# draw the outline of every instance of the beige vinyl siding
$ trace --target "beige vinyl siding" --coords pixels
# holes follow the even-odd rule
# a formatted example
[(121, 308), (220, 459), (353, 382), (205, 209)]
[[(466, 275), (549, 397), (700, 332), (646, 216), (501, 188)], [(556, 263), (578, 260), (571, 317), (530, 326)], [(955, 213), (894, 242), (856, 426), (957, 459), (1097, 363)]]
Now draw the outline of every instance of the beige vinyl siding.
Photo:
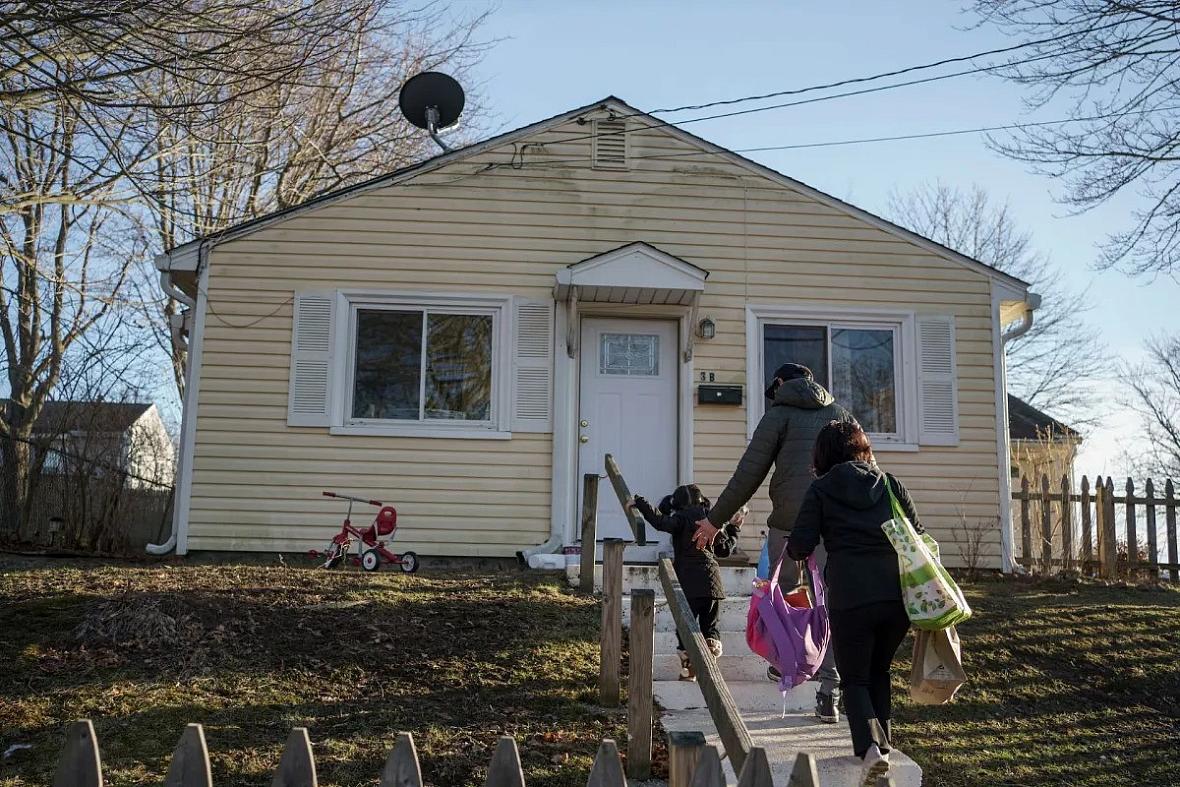
[[(511, 168), (512, 146), (474, 156), (412, 179), (325, 204), (215, 248), (212, 252), (197, 423), (188, 548), (298, 550), (323, 546), (337, 525), (342, 507), (319, 497), (322, 489), (340, 489), (385, 500), (399, 507), (399, 547), (428, 554), (506, 556), (546, 540), (549, 534), (552, 436), (517, 434), (508, 441), (334, 436), (325, 429), (287, 427), (286, 414), (293, 293), (349, 287), (388, 290), (458, 291), (550, 298), (556, 270), (634, 241), (645, 241), (710, 272), (699, 313), (717, 322), (716, 339), (697, 343), (693, 368), (713, 370), (726, 382), (746, 382), (746, 304), (782, 304), (888, 307), (955, 316), (961, 443), (957, 447), (882, 453), (879, 460), (911, 486), (923, 518), (942, 542), (953, 542), (958, 520), (994, 522), (999, 514), (990, 281), (983, 275), (714, 155), (673, 156), (697, 149), (659, 129), (632, 134), (630, 170), (592, 170), (589, 126), (572, 123), (530, 138), (522, 169)], [(713, 496), (727, 480), (746, 443), (745, 408), (709, 406), (694, 408), (694, 479)], [(765, 490), (755, 498), (755, 524), (766, 521)], [(988, 544), (998, 565), (999, 531), (993, 525)], [(756, 549), (758, 527), (752, 527), (747, 546)]]

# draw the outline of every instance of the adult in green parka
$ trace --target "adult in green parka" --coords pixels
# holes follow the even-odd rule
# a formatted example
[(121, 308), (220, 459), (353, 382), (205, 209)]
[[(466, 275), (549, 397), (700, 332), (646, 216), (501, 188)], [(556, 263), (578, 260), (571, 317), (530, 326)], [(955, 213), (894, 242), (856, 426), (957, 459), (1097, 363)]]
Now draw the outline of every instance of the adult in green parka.
[[(768, 519), (768, 549), (772, 567), (782, 553), (806, 492), (814, 478), (811, 466), (815, 441), (823, 427), (833, 421), (853, 421), (853, 417), (815, 380), (811, 370), (799, 364), (785, 364), (777, 369), (765, 393), (768, 405), (732, 477), (705, 519), (700, 520), (694, 538), (701, 549), (710, 543), (720, 529), (756, 492), (773, 468), (769, 489), (772, 511)], [(839, 681), (831, 648), (817, 674), (821, 686), (817, 694), (816, 716), (825, 722), (836, 723), (839, 719), (836, 693)], [(779, 580), (786, 593), (800, 582), (795, 563), (788, 558)], [(821, 570), (827, 558), (818, 549), (815, 556)]]

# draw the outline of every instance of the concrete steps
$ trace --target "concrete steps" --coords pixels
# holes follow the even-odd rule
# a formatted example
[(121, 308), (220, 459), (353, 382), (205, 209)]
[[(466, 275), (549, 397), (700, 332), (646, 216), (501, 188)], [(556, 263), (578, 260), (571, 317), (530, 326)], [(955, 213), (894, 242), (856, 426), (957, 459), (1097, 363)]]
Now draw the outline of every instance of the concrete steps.
[[(658, 566), (654, 564), (624, 565), (623, 590), (625, 594), (636, 588), (656, 590), (657, 596), (662, 596), (663, 592), (658, 573)], [(724, 590), (728, 597), (750, 596), (755, 575), (755, 567), (721, 567)], [(577, 586), (579, 582), (579, 564), (569, 563), (566, 570), (567, 579), (572, 586)], [(602, 592), (602, 564), (595, 564), (595, 592)]]
[[(766, 749), (775, 785), (786, 785), (797, 754), (805, 751), (815, 756), (821, 784), (825, 787), (852, 787), (860, 784), (861, 763), (852, 755), (847, 726), (843, 719), (837, 724), (818, 723), (810, 713), (790, 713), (783, 719), (780, 711), (743, 711), (743, 717), (755, 745)], [(707, 710), (702, 708), (666, 714), (661, 720), (667, 731), (700, 731), (705, 734), (707, 742), (721, 749), (721, 744)], [(921, 766), (895, 748), (890, 755), (889, 775), (897, 787), (922, 787)], [(730, 784), (736, 783), (737, 778), (727, 757), (722, 763)]]
[[(721, 602), (719, 625), (722, 631), (744, 631), (749, 608), (750, 600), (748, 594), (746, 596), (730, 597)], [(655, 628), (656, 632), (675, 632), (675, 622), (666, 600), (661, 595), (657, 597)], [(625, 596), (623, 600), (623, 609), (624, 625), (629, 625), (630, 619), (630, 596)]]
[[(778, 689), (777, 684), (766, 679), (764, 665), (761, 680), (725, 680), (738, 708), (745, 714), (747, 711), (783, 713), (784, 699)], [(674, 680), (657, 680), (654, 685), (654, 694), (658, 703), (667, 711), (684, 711), (702, 709), (707, 707), (699, 687), (695, 682)], [(808, 682), (789, 691), (785, 699), (788, 713), (814, 710), (817, 684)]]
[[(729, 683), (740, 681), (766, 681), (767, 663), (760, 657), (743, 649), (742, 653), (724, 654), (719, 661), (725, 680)], [(679, 656), (673, 653), (665, 654), (657, 653), (653, 658), (654, 680), (659, 681), (677, 681), (679, 677), (680, 663)]]

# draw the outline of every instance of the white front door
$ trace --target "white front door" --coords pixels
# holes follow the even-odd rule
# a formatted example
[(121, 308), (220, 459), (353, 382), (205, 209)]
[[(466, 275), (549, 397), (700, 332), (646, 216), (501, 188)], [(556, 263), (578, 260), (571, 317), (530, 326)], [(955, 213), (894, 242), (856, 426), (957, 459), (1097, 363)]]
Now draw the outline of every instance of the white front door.
[[(585, 318), (582, 323), (580, 351), (580, 389), (578, 424), (579, 454), (579, 481), (585, 473), (604, 474), (604, 455), (613, 455), (633, 494), (642, 494), (654, 505), (677, 485), (679, 417), (678, 374), (678, 324), (674, 321), (601, 318)], [(610, 482), (604, 477), (599, 484), (597, 538), (634, 539)], [(648, 542), (667, 543), (667, 536), (648, 528)], [(579, 497), (583, 485), (577, 483)]]

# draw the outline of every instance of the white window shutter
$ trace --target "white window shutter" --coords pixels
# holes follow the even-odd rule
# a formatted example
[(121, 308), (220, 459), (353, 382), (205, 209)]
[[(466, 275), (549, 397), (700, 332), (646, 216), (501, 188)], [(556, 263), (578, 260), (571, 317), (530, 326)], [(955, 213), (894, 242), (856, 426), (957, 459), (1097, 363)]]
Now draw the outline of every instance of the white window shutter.
[(957, 445), (959, 441), (955, 330), (954, 316), (919, 316), (917, 320), (919, 415), (919, 443), (925, 445)]
[(313, 293), (297, 293), (294, 300), (288, 414), (287, 423), (291, 426), (329, 426), (329, 398), (331, 370), (331, 355), (335, 297), (333, 293), (317, 292)]
[(552, 432), (552, 395), (554, 327), (554, 302), (516, 299), (514, 303), (513, 338), (513, 383), (512, 430), (522, 432)]

